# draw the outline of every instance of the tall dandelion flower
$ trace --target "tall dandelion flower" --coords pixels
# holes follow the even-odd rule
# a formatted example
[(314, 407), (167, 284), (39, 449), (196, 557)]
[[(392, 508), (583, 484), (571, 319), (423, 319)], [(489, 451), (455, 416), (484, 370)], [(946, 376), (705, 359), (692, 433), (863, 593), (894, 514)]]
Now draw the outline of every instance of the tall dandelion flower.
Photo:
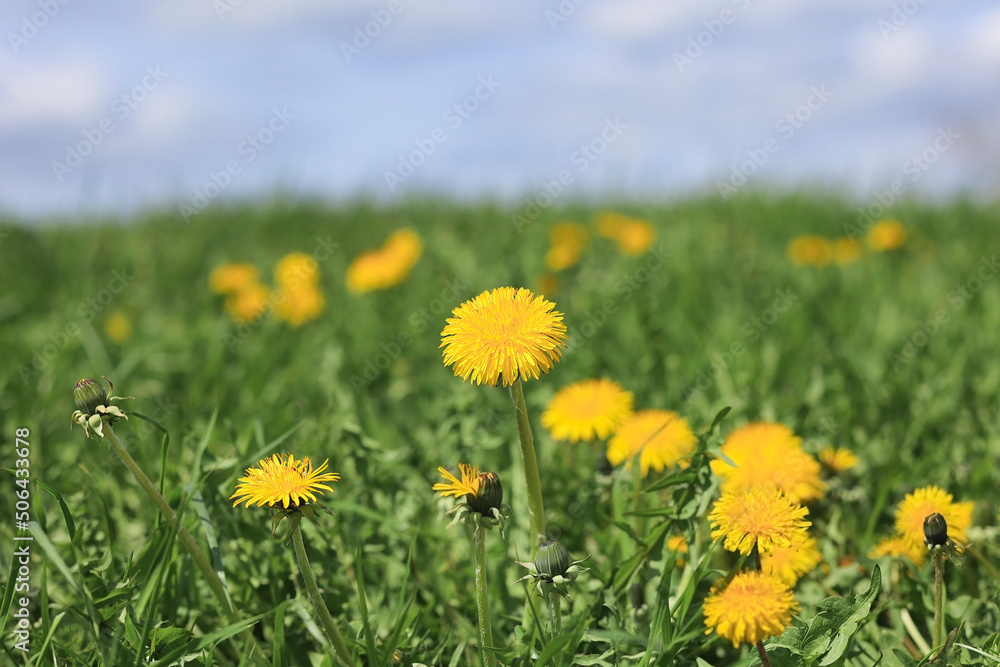
[(755, 644), (768, 637), (780, 635), (791, 622), (791, 615), (799, 609), (790, 587), (778, 578), (761, 572), (751, 571), (738, 573), (723, 590), (712, 590), (703, 607), (707, 635), (714, 631), (721, 637), (732, 642), (734, 648), (742, 644)]
[(334, 491), (325, 483), (339, 481), (339, 474), (331, 472), (324, 472), (328, 466), (328, 459), (315, 470), (309, 456), (297, 460), (293, 454), (277, 454), (261, 460), (254, 466), (246, 469), (245, 476), (240, 479), (234, 494), (230, 498), (234, 507), (245, 501), (248, 508), (254, 502), (258, 507), (263, 506), (287, 510), (299, 508), (308, 503), (317, 501), (317, 494), (323, 495), (323, 491)]
[(713, 472), (723, 479), (722, 492), (741, 490), (764, 484), (772, 484), (781, 490), (794, 502), (805, 502), (823, 496), (825, 486), (820, 477), (820, 464), (801, 448), (801, 440), (788, 427), (778, 423), (758, 422), (742, 426), (730, 433), (720, 450), (736, 467), (721, 459), (713, 460), (710, 465)]
[(333, 491), (326, 483), (340, 480), (339, 473), (326, 472), (328, 460), (315, 469), (308, 456), (297, 460), (294, 455), (286, 453), (259, 460), (255, 466), (246, 469), (245, 476), (240, 479), (230, 500), (234, 500), (234, 507), (245, 501), (248, 509), (253, 502), (259, 507), (266, 505), (272, 509), (272, 527), (276, 526), (287, 515), (291, 523), (288, 537), (293, 543), (297, 561), (304, 583), (324, 631), (338, 657), (344, 664), (353, 665), (354, 661), (332, 617), (320, 591), (305, 548), (299, 524), (300, 517), (305, 516), (318, 525), (315, 515), (316, 508), (328, 511), (326, 507), (317, 501), (317, 496), (322, 496), (324, 491)]
[(542, 416), (542, 423), (550, 432), (554, 439), (574, 442), (607, 439), (633, 412), (633, 394), (623, 389), (618, 383), (608, 379), (588, 379), (566, 386), (559, 390), (551, 400)]
[(777, 547), (800, 547), (808, 541), (807, 527), (812, 524), (803, 518), (808, 514), (808, 509), (790, 501), (780, 490), (769, 486), (758, 486), (746, 491), (724, 492), (707, 517), (713, 529), (711, 535), (714, 540), (724, 539), (723, 545), (726, 550), (751, 555), (755, 546), (761, 554), (769, 554)]
[(868, 245), (877, 251), (882, 252), (893, 250), (898, 248), (905, 244), (907, 237), (907, 233), (904, 227), (898, 220), (892, 219), (886, 219), (878, 222), (871, 227), (866, 234), (866, 238)]
[(771, 553), (761, 554), (761, 567), (763, 572), (777, 577), (792, 588), (801, 577), (810, 572), (822, 562), (822, 556), (819, 551), (816, 540), (809, 536), (802, 544), (785, 546), (775, 546)]
[(693, 451), (697, 440), (687, 421), (674, 412), (662, 410), (644, 410), (634, 414), (623, 423), (608, 443), (607, 458), (612, 465), (618, 465), (639, 454), (641, 475), (646, 476), (649, 470), (662, 471), (665, 467), (678, 464), (682, 458)]
[(561, 313), (554, 310), (554, 304), (524, 288), (502, 287), (483, 293), (453, 310), (454, 317), (448, 319), (442, 335), (444, 365), (454, 365), (454, 374), (477, 384), (496, 385), (500, 380), (507, 387), (519, 379), (538, 378), (543, 373), (547, 373), (560, 358), (565, 344), (567, 330)]

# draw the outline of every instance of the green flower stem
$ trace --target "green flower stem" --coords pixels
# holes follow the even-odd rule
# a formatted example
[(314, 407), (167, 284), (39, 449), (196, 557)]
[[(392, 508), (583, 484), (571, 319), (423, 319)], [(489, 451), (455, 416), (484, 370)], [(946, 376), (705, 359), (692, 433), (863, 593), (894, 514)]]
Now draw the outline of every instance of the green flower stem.
[(192, 558), (197, 568), (202, 572), (215, 596), (231, 622), (238, 622), (243, 619), (235, 609), (221, 579), (204, 552), (170, 506), (128, 452), (114, 432), (110, 423), (105, 423), (102, 428), (106, 438), (136, 480), (176, 531), (179, 539)]
[(550, 609), (551, 621), (551, 635), (553, 640), (561, 634), (561, 595), (553, 589), (548, 592), (548, 604)]
[(935, 571), (935, 596), (933, 630), (933, 646), (937, 647), (941, 646), (944, 640), (944, 617), (943, 613), (944, 605), (944, 564), (946, 557), (943, 552), (938, 551), (933, 554), (933, 559)]
[(297, 562), (312, 603), (319, 617), (325, 632), (333, 647), (339, 660), (345, 665), (350, 666), (354, 664), (349, 651), (330, 613), (320, 592), (305, 550), (300, 527), (296, 526), (292, 531), (292, 539)]
[(525, 476), (531, 538), (531, 547), (530, 552), (532, 559), (538, 548), (545, 540), (545, 526), (544, 507), (539, 473), (531, 429), (523, 393), (522, 384), (519, 377), (510, 387), (510, 392), (514, 408), (520, 444), (522, 462)]
[(480, 647), (484, 665), (488, 667), (496, 667), (497, 663), (495, 654), (493, 650), (493, 638), (491, 620), (489, 609), (488, 589), (486, 572), (485, 539), (486, 529), (482, 526), (477, 525), (475, 529), (475, 574), (476, 600), (478, 612), (480, 636)]
[(767, 654), (762, 640), (758, 640), (756, 644), (757, 649), (762, 663), (762, 667), (772, 667), (772, 665)]
[[(237, 623), (243, 620), (241, 615), (234, 607), (225, 586), (205, 553), (171, 507), (132, 457), (114, 432), (110, 422), (103, 424), (104, 436), (136, 480), (177, 533), (179, 539), (206, 580), (209, 586), (231, 623)], [(249, 646), (257, 646), (256, 641), (247, 628), (243, 634)], [(262, 654), (258, 657), (266, 664), (270, 664)]]

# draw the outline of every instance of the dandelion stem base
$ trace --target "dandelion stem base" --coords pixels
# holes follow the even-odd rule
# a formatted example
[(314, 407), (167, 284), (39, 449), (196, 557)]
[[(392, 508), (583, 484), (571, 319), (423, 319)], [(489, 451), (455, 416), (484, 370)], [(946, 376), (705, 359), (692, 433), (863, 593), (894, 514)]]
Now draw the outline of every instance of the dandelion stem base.
[(496, 667), (497, 663), (493, 648), (493, 638), (489, 604), (486, 570), (485, 543), (485, 537), (486, 529), (482, 526), (476, 526), (475, 531), (475, 574), (476, 600), (478, 613), (480, 637), (480, 645), (483, 664), (487, 667)]
[(326, 634), (334, 649), (337, 657), (344, 665), (349, 666), (354, 664), (346, 646), (319, 590), (305, 550), (300, 527), (296, 526), (292, 532), (292, 539), (298, 565), (311, 600)]

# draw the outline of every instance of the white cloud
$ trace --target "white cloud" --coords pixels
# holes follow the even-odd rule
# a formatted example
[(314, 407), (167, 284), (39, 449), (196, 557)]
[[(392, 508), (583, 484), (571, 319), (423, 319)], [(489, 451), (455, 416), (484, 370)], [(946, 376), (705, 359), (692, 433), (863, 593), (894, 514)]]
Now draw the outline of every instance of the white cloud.
[(72, 61), (40, 64), (0, 54), (0, 125), (7, 131), (54, 121), (85, 124), (98, 120), (106, 110), (103, 106), (108, 103), (108, 83), (105, 70), (98, 64), (77, 58)]

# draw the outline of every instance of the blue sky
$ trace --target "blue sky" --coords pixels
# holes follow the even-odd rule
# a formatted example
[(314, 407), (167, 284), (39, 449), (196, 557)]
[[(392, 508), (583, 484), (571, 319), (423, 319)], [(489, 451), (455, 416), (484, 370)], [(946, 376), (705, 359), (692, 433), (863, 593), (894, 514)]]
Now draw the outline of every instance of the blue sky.
[(968, 191), (994, 196), (1000, 177), (1000, 6), (991, 1), (943, 2), (932, 0), (819, 2), (742, 0), (678, 3), (651, 0), (448, 3), (403, 0), (351, 1), (181, 0), (134, 3), (69, 0), (7, 0), (0, 10), (0, 212), (24, 218), (111, 213), (265, 196), (278, 191), (338, 200), (363, 194), (383, 201), (426, 190), (462, 198), (489, 195), (519, 202), (565, 176), (562, 196), (672, 196), (695, 191), (819, 185), (868, 201), (897, 180), (907, 196), (936, 196)]

